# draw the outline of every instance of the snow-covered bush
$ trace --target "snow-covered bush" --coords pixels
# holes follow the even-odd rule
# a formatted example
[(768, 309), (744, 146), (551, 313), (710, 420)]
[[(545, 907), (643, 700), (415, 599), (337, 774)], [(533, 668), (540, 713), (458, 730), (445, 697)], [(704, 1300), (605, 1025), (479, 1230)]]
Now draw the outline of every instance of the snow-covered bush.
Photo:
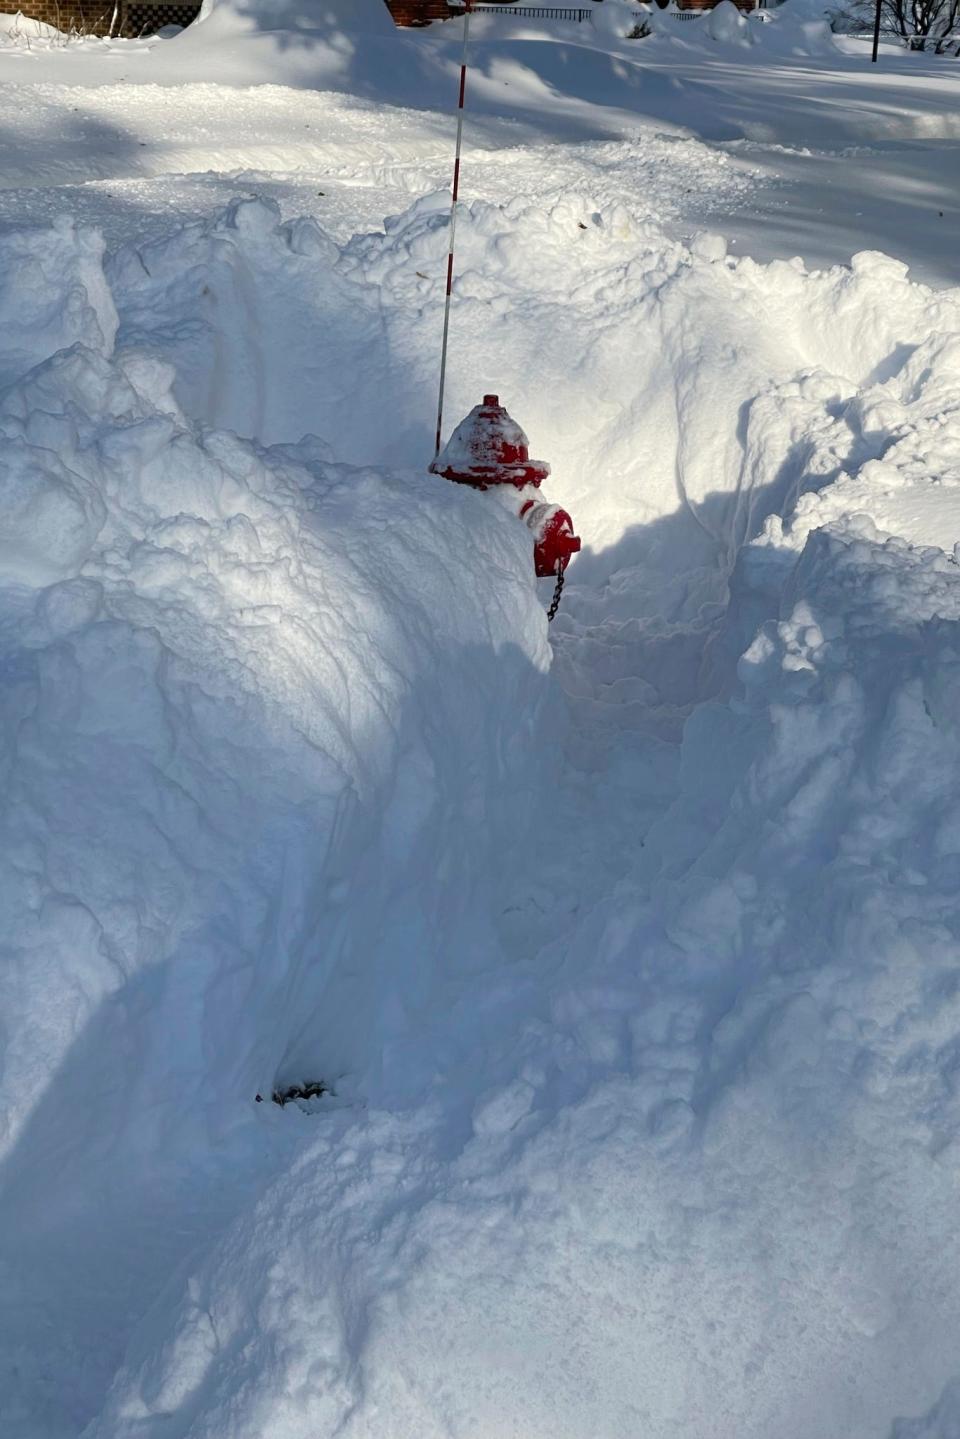
[(755, 33), (744, 15), (732, 0), (721, 0), (710, 9), (705, 19), (711, 39), (727, 44), (749, 46), (755, 43)]
[(592, 16), (593, 24), (600, 34), (616, 39), (630, 39), (643, 38), (651, 32), (650, 13), (651, 7), (636, 0), (604, 0)]

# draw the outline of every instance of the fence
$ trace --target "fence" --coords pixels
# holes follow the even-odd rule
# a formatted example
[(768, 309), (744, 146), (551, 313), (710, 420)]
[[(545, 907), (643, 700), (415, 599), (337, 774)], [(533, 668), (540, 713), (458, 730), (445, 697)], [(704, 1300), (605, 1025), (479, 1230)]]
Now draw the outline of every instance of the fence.
[[(591, 9), (579, 7), (558, 7), (550, 6), (490, 4), (479, 3), (473, 5), (473, 13), (495, 14), (505, 18), (520, 16), (528, 18), (561, 20), (580, 23), (591, 22), (594, 13)], [(671, 18), (681, 22), (699, 19), (707, 13), (706, 9), (681, 10), (671, 6), (665, 13)], [(753, 10), (767, 9), (768, 0), (756, 0)], [(748, 6), (737, 6), (746, 13)], [(642, 22), (642, 14), (638, 14), (638, 22)]]
[[(473, 5), (473, 13), (499, 14), (505, 18), (513, 16), (583, 22), (592, 22), (592, 10), (584, 8), (518, 5), (505, 6), (481, 4)], [(708, 11), (700, 9), (682, 10), (671, 8), (664, 12), (671, 18), (678, 21), (689, 21), (699, 19)], [(642, 21), (642, 14), (638, 12), (638, 22)], [(755, 8), (765, 8), (762, 2)]]
[(580, 23), (592, 20), (592, 11), (586, 8), (513, 5), (509, 6), (477, 4), (473, 6), (474, 13), (498, 14), (506, 18), (513, 16), (522, 16), (528, 18), (550, 19), (570, 21)]
[[(881, 42), (896, 43), (912, 51), (934, 51), (937, 46), (960, 46), (960, 32), (942, 36), (934, 35), (911, 35), (905, 37), (896, 33), (881, 32)], [(873, 43), (873, 30), (859, 30), (857, 31), (833, 31), (837, 37), (848, 38)]]
[[(683, 22), (700, 19), (709, 12), (712, 5), (705, 8), (678, 9), (674, 5), (662, 12), (672, 19)], [(775, 7), (775, 5), (768, 4), (768, 0), (756, 0), (752, 6), (737, 4), (742, 14), (756, 14)]]

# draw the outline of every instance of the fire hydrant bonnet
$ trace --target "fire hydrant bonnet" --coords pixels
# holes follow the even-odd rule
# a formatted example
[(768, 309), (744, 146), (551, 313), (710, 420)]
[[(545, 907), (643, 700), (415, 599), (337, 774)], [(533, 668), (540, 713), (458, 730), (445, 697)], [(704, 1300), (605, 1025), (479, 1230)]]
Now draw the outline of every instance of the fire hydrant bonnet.
[(546, 462), (530, 459), (528, 437), (499, 401), (498, 395), (487, 394), (454, 430), (446, 446), (429, 467), (431, 472), (481, 490), (493, 485), (512, 484), (519, 488), (527, 484), (538, 486), (551, 470)]

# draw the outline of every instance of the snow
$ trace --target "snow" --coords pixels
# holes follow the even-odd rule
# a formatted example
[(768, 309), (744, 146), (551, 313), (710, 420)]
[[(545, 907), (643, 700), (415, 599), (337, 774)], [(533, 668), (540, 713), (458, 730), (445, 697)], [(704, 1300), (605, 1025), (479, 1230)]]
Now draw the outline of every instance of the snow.
[(728, 45), (749, 47), (762, 37), (762, 32), (757, 29), (756, 25), (751, 26), (746, 16), (742, 14), (732, 0), (721, 0), (705, 17), (705, 24), (710, 39)]
[[(909, 260), (921, 280), (956, 284), (958, 129), (954, 73), (944, 59), (885, 46), (877, 68), (863, 42), (826, 37), (815, 6), (792, 0), (751, 27), (760, 38), (749, 50), (710, 39), (708, 23), (678, 23), (656, 10), (654, 37), (639, 42), (611, 34), (605, 0), (589, 24), (541, 23), (503, 16), (475, 15), (467, 153), (490, 170), (489, 151), (537, 141), (549, 145), (548, 162), (569, 175), (574, 171), (554, 141), (630, 140), (630, 162), (645, 168), (645, 190), (704, 190), (694, 220), (721, 228), (738, 251), (759, 259), (803, 257), (815, 265), (842, 263), (869, 238), (876, 248)], [(377, 161), (382, 183), (394, 185), (428, 170), (435, 188), (448, 183), (451, 96), (455, 94), (462, 28), (457, 20), (418, 31), (394, 32), (381, 1), (288, 0), (280, 7), (222, 0), (204, 21), (172, 39), (89, 41), (57, 47), (0, 46), (0, 134), (13, 127), (0, 176), (0, 222), (50, 219), (51, 184), (76, 186), (64, 197), (93, 223), (123, 226), (126, 239), (159, 210), (167, 229), (184, 213), (210, 218), (234, 195), (230, 185), (270, 184), (289, 215), (329, 211), (341, 188), (332, 169), (354, 188), (369, 185)], [(720, 162), (742, 182), (717, 193), (707, 171)], [(388, 125), (370, 117), (370, 98), (394, 106)], [(376, 226), (398, 201), (390, 197), (364, 221)]]
[[(414, 1081), (415, 1066), (389, 1055), (406, 1031), (405, 1012), (435, 1005), (436, 966), (457, 937), (457, 969), (469, 975), (484, 950), (489, 921), (482, 901), (492, 854), (528, 826), (525, 800), (540, 771), (530, 742), (543, 702), (546, 622), (535, 598), (527, 544), (513, 521), (458, 486), (330, 464), (312, 440), (274, 452), (188, 423), (169, 392), (174, 370), (136, 348), (111, 357), (107, 344), (63, 348), (6, 391), (0, 406), (9, 530), (0, 559), (8, 604), (4, 630), (6, 818), (4, 1014), (18, 1017), (5, 1049), (3, 1150), (14, 1179), (5, 1217), (34, 1216), (4, 1289), (14, 1307), (44, 1304), (61, 1253), (79, 1329), (66, 1318), (64, 1343), (80, 1348), (100, 1325), (84, 1269), (69, 1264), (79, 1234), (61, 1230), (47, 1194), (47, 1152), (57, 1151), (59, 1183), (78, 1197), (98, 1194), (98, 1213), (81, 1212), (84, 1253), (126, 1233), (133, 1281), (108, 1278), (117, 1318), (190, 1247), (197, 1216), (145, 1251), (144, 1238), (169, 1225), (178, 1189), (226, 1206), (239, 1154), (257, 1155), (253, 1095), (321, 1063), (329, 1076), (375, 1070), (393, 1094)], [(107, 1328), (87, 1385), (119, 1362), (121, 1332)], [(65, 1385), (53, 1421), (70, 1433), (81, 1401)], [(18, 1337), (12, 1363), (33, 1382), (36, 1362)], [(450, 885), (438, 903), (429, 878), (442, 869)], [(145, 1155), (163, 1153), (162, 1167), (140, 1175)], [(15, 1414), (29, 1434), (35, 1410)]]
[[(463, 1439), (477, 1435), (683, 1439), (944, 1439), (955, 1429), (960, 1248), (956, 1239), (958, 1010), (956, 630), (960, 614), (960, 302), (952, 230), (957, 80), (949, 61), (887, 54), (879, 77), (824, 35), (811, 5), (758, 23), (727, 12), (630, 41), (612, 4), (588, 27), (479, 17), (451, 333), (446, 434), (488, 391), (499, 393), (585, 540), (549, 633), (526, 530), (495, 498), (429, 475), (446, 255), (451, 118), (459, 22), (400, 36), (376, 4), (221, 1), (177, 39), (33, 46), (7, 31), (0, 204), (0, 606), (3, 954), (0, 960), (0, 1357), (4, 1439)], [(920, 153), (923, 167), (883, 224), (841, 213), (823, 176), (871, 193)], [(784, 255), (770, 218), (795, 164), (818, 203)], [(280, 1108), (272, 1091), (313, 1080), (328, 1092)]]

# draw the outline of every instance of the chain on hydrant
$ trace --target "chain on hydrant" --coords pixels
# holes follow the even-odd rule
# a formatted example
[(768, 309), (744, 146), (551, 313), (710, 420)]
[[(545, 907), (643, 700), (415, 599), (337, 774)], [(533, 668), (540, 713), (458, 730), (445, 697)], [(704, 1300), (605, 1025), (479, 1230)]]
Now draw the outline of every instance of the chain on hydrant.
[(553, 621), (559, 608), (562, 594), (565, 582), (565, 576), (563, 568), (557, 569), (557, 580), (552, 601), (547, 612), (547, 619), (548, 623)]
[(556, 577), (557, 583), (547, 620), (552, 620), (556, 615), (565, 581), (565, 571), (571, 557), (581, 549), (581, 539), (574, 534), (570, 515), (560, 507), (545, 501), (538, 489), (550, 470), (549, 463), (530, 459), (528, 437), (500, 403), (497, 395), (488, 394), (455, 429), (444, 449), (429, 466), (430, 472), (494, 495), (528, 526), (534, 537), (534, 566), (537, 577)]

